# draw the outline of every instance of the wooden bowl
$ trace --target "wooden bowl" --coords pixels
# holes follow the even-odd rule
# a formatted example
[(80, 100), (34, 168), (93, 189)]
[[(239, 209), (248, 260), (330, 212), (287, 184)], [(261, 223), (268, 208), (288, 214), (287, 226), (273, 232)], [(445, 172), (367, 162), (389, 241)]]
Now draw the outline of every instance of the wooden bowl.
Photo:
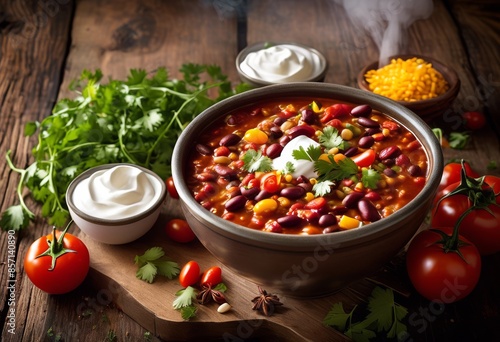
[[(427, 122), (429, 122), (443, 114), (446, 110), (450, 108), (453, 102), (457, 96), (460, 89), (460, 80), (454, 70), (450, 67), (430, 57), (415, 55), (395, 55), (389, 59), (400, 58), (404, 60), (415, 57), (420, 58), (427, 62), (432, 63), (433, 68), (440, 72), (449, 85), (449, 89), (442, 95), (426, 100), (413, 101), (409, 102), (405, 101), (395, 101), (414, 112)], [(365, 76), (367, 72), (378, 68), (378, 61), (375, 61), (364, 67), (357, 76), (358, 87), (363, 90), (372, 92), (369, 88)]]

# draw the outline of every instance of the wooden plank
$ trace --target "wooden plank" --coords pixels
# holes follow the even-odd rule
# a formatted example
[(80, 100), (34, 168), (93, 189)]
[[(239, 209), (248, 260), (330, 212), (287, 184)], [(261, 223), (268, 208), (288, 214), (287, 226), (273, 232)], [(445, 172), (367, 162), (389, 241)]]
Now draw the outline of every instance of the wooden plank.
[[(67, 87), (71, 81), (77, 77), (83, 69), (101, 69), (106, 78), (124, 79), (131, 68), (138, 68), (152, 71), (162, 66), (166, 67), (172, 77), (181, 77), (179, 69), (183, 63), (215, 64), (221, 67), (222, 71), (234, 81), (237, 77), (234, 62), (237, 53), (236, 30), (236, 18), (230, 11), (226, 14), (217, 12), (217, 8), (204, 1), (156, 1), (152, 0), (123, 2), (118, 0), (108, 1), (78, 1), (73, 25), (72, 38), (72, 47), (69, 55), (60, 96), (67, 96)], [(210, 30), (210, 34), (206, 34), (204, 30)]]

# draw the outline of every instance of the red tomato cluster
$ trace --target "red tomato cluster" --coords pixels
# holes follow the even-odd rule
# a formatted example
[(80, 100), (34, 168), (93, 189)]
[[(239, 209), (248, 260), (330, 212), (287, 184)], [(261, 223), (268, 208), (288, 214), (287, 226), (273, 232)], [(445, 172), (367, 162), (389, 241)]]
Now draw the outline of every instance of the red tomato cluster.
[(432, 229), (423, 231), (415, 236), (408, 247), (406, 262), (409, 276), (416, 290), (427, 299), (444, 303), (450, 303), (465, 297), (473, 290), (479, 280), (481, 267), (481, 256), (488, 255), (500, 252), (500, 177), (488, 175), (480, 177), (466, 162), (460, 163), (451, 163), (445, 166), (440, 186), (431, 213), (431, 225)]
[(218, 284), (222, 282), (222, 271), (220, 267), (216, 266), (211, 267), (208, 269), (200, 276), (200, 268), (199, 264), (195, 260), (191, 260), (184, 265), (179, 275), (179, 281), (182, 287), (186, 287), (195, 285), (199, 283), (202, 287), (205, 286), (215, 287)]

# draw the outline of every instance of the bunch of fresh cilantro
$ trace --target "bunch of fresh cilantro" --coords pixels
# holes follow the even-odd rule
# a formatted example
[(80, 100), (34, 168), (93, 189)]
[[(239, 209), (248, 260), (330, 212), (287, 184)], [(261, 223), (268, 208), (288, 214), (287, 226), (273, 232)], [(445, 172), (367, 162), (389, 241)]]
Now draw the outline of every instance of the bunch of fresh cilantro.
[(28, 189), (35, 201), (42, 203), (42, 216), (48, 219), (49, 224), (61, 227), (67, 222), (69, 215), (65, 200), (65, 192), (71, 181), (82, 172), (92, 167), (104, 164), (125, 162), (140, 165), (152, 170), (165, 179), (170, 175), (170, 164), (174, 145), (181, 132), (194, 117), (213, 104), (236, 93), (247, 90), (249, 85), (239, 84), (234, 90), (219, 67), (212, 65), (184, 64), (180, 70), (184, 79), (170, 79), (166, 68), (160, 68), (150, 76), (146, 71), (133, 69), (126, 80), (111, 80), (107, 83), (101, 83), (102, 75), (100, 70), (93, 72), (84, 70), (79, 79), (73, 82), (69, 88), (77, 95), (72, 99), (62, 99), (55, 106), (51, 115), (40, 122), (29, 122), (25, 128), (25, 136), (38, 135), (38, 143), (33, 149), (33, 163), (24, 169), (16, 167), (12, 162), (9, 151), (6, 156), (9, 167), (20, 175), (17, 191), (20, 204), (10, 206), (1, 216), (0, 225), (4, 230), (18, 230), (26, 227), (35, 216), (24, 201), (23, 190)]

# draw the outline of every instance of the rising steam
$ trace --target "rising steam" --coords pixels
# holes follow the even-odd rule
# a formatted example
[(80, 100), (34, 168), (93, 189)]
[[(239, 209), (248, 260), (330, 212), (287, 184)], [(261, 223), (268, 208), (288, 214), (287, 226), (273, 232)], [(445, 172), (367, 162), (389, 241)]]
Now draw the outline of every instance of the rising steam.
[(387, 64), (390, 56), (395, 55), (404, 51), (407, 40), (407, 28), (412, 25), (414, 21), (427, 18), (432, 14), (433, 8), (433, 4), (432, 0), (333, 0), (337, 3), (343, 6), (350, 19), (353, 24), (369, 33), (379, 49), (379, 67)]

